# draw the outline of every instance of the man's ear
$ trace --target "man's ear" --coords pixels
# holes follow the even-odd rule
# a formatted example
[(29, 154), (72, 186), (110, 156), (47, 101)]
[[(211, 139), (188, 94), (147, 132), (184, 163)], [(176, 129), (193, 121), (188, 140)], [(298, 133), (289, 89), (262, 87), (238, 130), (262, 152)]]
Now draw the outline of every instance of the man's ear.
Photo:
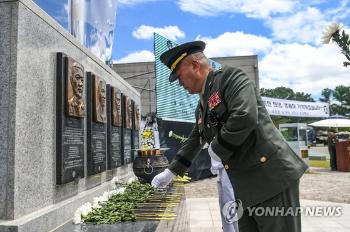
[(201, 66), (199, 62), (197, 60), (193, 60), (192, 62), (192, 66), (195, 72), (199, 71), (200, 70), (200, 66)]

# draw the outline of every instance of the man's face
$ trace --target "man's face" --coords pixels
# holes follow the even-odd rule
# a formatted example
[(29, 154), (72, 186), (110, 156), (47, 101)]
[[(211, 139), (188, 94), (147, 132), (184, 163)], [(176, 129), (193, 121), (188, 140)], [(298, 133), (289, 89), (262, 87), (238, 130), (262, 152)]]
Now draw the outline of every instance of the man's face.
[(78, 97), (78, 98), (82, 98), (83, 92), (83, 87), (84, 83), (83, 74), (82, 70), (77, 68), (73, 68), (73, 72), (71, 78), (71, 83), (73, 90), (74, 95)]
[(105, 106), (106, 96), (105, 85), (101, 84), (100, 83), (100, 88), (99, 99), (101, 106), (105, 107), (103, 106)]
[(176, 72), (179, 78), (178, 77), (179, 84), (191, 94), (200, 93), (202, 88), (202, 82), (200, 81), (199, 74), (199, 69), (200, 65), (197, 61), (183, 60), (184, 61), (180, 63), (178, 68)]
[(132, 104), (131, 100), (129, 100), (128, 105), (128, 111), (131, 115), (132, 109)]
[(115, 106), (117, 111), (119, 112), (120, 111), (120, 107), (121, 101), (120, 97), (117, 93), (116, 95)]

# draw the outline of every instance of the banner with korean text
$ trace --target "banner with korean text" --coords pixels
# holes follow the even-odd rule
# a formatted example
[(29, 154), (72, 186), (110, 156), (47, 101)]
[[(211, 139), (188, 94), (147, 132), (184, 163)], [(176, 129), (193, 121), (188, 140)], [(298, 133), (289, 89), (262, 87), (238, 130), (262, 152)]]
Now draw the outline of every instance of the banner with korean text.
[(267, 97), (261, 97), (270, 115), (286, 116), (293, 117), (317, 117), (324, 118), (329, 117), (329, 103), (313, 102), (295, 101), (291, 100), (271, 98)]

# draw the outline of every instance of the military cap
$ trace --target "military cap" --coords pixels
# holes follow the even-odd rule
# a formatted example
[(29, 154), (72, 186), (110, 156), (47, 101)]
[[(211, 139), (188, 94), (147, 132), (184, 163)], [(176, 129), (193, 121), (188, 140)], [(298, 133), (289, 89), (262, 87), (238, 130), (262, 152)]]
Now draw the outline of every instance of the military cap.
[(169, 77), (169, 82), (173, 82), (178, 79), (178, 77), (175, 73), (176, 69), (184, 58), (194, 53), (198, 52), (202, 52), (205, 48), (205, 43), (202, 41), (191, 41), (193, 42), (188, 42), (175, 47), (161, 54), (160, 58), (161, 62), (165, 64), (171, 71), (171, 73)]

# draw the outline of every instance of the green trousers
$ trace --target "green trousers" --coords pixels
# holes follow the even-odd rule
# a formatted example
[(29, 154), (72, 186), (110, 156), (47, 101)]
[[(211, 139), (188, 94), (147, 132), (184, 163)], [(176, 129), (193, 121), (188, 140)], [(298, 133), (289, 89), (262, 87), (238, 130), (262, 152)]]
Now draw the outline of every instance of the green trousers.
[(267, 200), (254, 206), (245, 209), (242, 218), (239, 219), (239, 232), (301, 232), (301, 217), (300, 212), (299, 189), (299, 180), (288, 188), (286, 190)]

